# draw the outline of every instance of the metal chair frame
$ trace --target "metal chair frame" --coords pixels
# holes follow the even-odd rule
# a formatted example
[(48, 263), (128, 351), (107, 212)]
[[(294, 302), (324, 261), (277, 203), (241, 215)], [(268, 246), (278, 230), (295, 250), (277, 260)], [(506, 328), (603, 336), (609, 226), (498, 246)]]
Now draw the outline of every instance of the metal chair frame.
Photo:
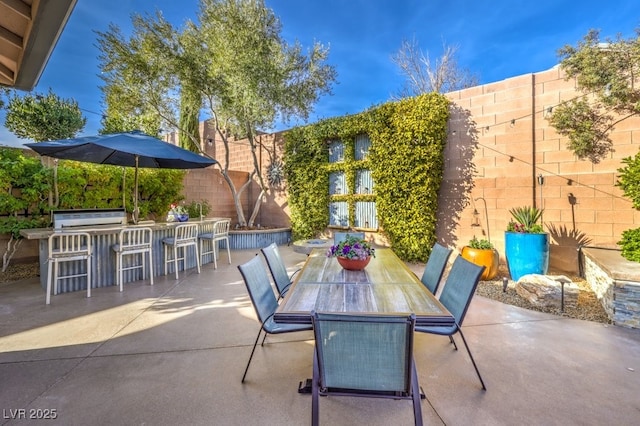
[(452, 250), (443, 246), (438, 243), (435, 243), (425, 266), (421, 281), (430, 292), (435, 295), (440, 285), (441, 280), (449, 258), (452, 252)]
[[(286, 324), (276, 323), (273, 318), (274, 313), (278, 307), (278, 303), (272, 288), (267, 271), (259, 256), (255, 256), (250, 261), (238, 266), (238, 268), (242, 276), (258, 319), (261, 325), (244, 372), (241, 382), (244, 383), (247, 373), (261, 334), (264, 330), (265, 335), (270, 334), (278, 334), (301, 331), (307, 331), (312, 330), (312, 325), (294, 324)], [(264, 346), (264, 339), (261, 345)]]
[[(116, 255), (116, 283), (122, 293), (123, 289), (123, 275), (124, 271), (142, 269), (142, 280), (146, 277), (146, 269), (145, 257), (148, 257), (148, 262), (150, 285), (154, 284), (153, 280), (152, 241), (153, 229), (146, 227), (129, 227), (121, 230), (118, 235), (118, 243), (111, 246)], [(140, 254), (140, 262), (130, 264), (125, 266), (123, 257), (128, 256), (133, 256), (138, 257)]]
[(215, 269), (217, 269), (218, 243), (220, 241), (225, 241), (228, 257), (229, 264), (231, 264), (229, 237), (230, 223), (232, 219), (222, 219), (212, 222), (202, 224), (202, 231), (198, 236), (200, 251), (201, 263), (204, 263), (204, 257), (207, 255), (212, 255)]
[(453, 316), (455, 320), (455, 325), (447, 327), (425, 327), (417, 326), (414, 331), (419, 332), (448, 336), (455, 349), (458, 349), (452, 335), (459, 333), (461, 337), (476, 373), (481, 383), (483, 391), (486, 387), (466, 340), (462, 331), (461, 326), (480, 279), (485, 267), (474, 264), (459, 256), (455, 260), (448, 275), (441, 293), (438, 300), (445, 306)]
[(275, 243), (272, 243), (268, 246), (260, 250), (264, 256), (275, 285), (279, 295), (279, 299), (283, 298), (286, 293), (289, 289), (293, 281), (294, 276), (301, 270), (299, 268), (290, 275), (287, 271), (286, 266), (280, 254), (278, 247)]
[[(90, 234), (85, 232), (55, 232), (48, 237), (48, 260), (47, 283), (45, 303), (50, 304), (51, 289), (53, 285), (54, 296), (58, 294), (58, 284), (59, 280), (87, 276), (87, 297), (91, 297), (91, 268), (92, 246), (92, 238)], [(86, 261), (86, 272), (76, 272), (61, 276), (59, 274), (59, 269), (61, 262)]]
[(312, 425), (319, 425), (319, 396), (335, 395), (400, 399), (411, 399), (413, 403), (414, 419), (416, 425), (422, 425), (421, 394), (413, 354), (413, 344), (415, 321), (415, 314), (384, 315), (380, 314), (340, 314), (312, 312), (312, 323), (314, 328), (315, 344), (312, 387)]
[[(174, 237), (169, 237), (162, 240), (164, 247), (164, 274), (168, 275), (168, 263), (174, 263), (175, 279), (179, 279), (178, 268), (178, 261), (183, 260), (183, 270), (186, 269), (186, 251), (189, 246), (193, 246), (195, 251), (195, 257), (197, 268), (197, 272), (201, 273), (200, 262), (200, 258), (198, 250), (198, 224), (194, 223), (184, 223), (176, 226)], [(182, 257), (179, 257), (179, 252), (182, 248)], [(169, 257), (170, 250), (174, 255)]]

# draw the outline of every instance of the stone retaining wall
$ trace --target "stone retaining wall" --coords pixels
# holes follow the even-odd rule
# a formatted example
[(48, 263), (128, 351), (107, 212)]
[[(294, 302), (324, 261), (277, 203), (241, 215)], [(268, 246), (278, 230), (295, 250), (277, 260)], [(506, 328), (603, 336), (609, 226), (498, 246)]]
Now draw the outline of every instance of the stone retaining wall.
[(640, 264), (623, 259), (619, 251), (593, 248), (582, 249), (583, 273), (585, 278), (600, 301), (607, 314), (614, 324), (625, 327), (640, 329)]

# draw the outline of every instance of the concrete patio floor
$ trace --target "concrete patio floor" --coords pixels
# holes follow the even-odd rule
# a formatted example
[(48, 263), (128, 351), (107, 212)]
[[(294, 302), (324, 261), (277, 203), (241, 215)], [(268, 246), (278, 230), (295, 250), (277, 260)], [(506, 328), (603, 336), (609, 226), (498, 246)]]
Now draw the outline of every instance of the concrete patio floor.
[[(84, 291), (53, 296), (51, 305), (45, 307), (43, 291), (36, 279), (0, 286), (0, 394), (1, 424), (122, 425), (304, 425), (310, 423), (311, 397), (297, 392), (298, 382), (311, 376), (313, 343), (311, 331), (269, 338), (264, 347), (258, 347), (244, 384), (239, 383), (259, 326), (237, 267), (257, 254), (258, 250), (232, 251), (232, 266), (221, 260), (216, 271), (210, 263), (198, 274), (191, 269), (177, 281), (170, 277), (157, 277), (154, 287), (145, 282), (127, 284), (122, 294), (115, 287), (95, 289), (88, 300)], [(446, 337), (416, 334), (415, 355), (420, 382), (428, 398), (422, 402), (425, 424), (468, 425), (640, 425), (640, 331), (559, 317), (514, 307), (477, 296), (472, 302), (463, 328), (488, 389), (483, 392), (463, 346), (455, 352)], [(332, 397), (320, 400), (320, 421), (327, 425), (413, 425), (411, 401)], [(306, 258), (283, 245), (280, 250), (287, 264), (293, 267)], [(55, 412), (56, 418), (44, 421), (33, 418)], [(421, 273), (421, 264), (411, 268)]]

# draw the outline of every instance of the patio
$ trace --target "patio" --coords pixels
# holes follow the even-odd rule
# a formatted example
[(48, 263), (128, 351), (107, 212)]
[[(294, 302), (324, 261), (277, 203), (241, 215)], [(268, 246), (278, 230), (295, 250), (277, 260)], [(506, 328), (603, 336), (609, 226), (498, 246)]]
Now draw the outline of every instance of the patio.
[[(57, 418), (46, 424), (158, 424), (291, 425), (310, 424), (311, 396), (297, 393), (298, 382), (311, 376), (313, 343), (311, 333), (268, 337), (266, 346), (257, 349), (244, 386), (239, 382), (259, 326), (237, 267), (257, 254), (258, 250), (233, 251), (231, 266), (221, 261), (215, 271), (212, 264), (204, 265), (201, 275), (189, 270), (177, 282), (172, 275), (157, 277), (153, 287), (142, 281), (127, 285), (121, 294), (115, 286), (95, 289), (90, 299), (81, 291), (52, 297), (51, 306), (44, 305), (44, 292), (36, 279), (0, 287), (0, 326), (1, 424), (38, 423), (30, 409), (55, 410)], [(640, 331), (563, 318), (522, 309), (475, 296), (463, 327), (488, 389), (483, 393), (464, 349), (455, 353), (446, 337), (417, 334), (415, 356), (421, 384), (428, 398), (421, 403), (426, 424), (468, 425), (565, 424), (637, 424), (640, 413)], [(320, 423), (336, 425), (386, 425), (413, 424), (410, 402), (361, 398), (322, 398)], [(293, 247), (280, 246), (281, 254), (290, 267), (304, 261), (306, 255), (294, 252)], [(411, 265), (419, 273), (422, 265)]]

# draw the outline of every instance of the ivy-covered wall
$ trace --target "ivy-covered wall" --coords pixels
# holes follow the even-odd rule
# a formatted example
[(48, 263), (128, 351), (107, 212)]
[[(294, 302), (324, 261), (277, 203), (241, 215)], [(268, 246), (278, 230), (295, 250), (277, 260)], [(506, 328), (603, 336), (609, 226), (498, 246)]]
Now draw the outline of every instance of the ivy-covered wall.
[[(289, 197), (293, 239), (313, 238), (326, 229), (329, 223), (329, 203), (333, 201), (347, 201), (352, 219), (356, 201), (376, 201), (379, 231), (385, 235), (397, 255), (408, 261), (426, 261), (436, 237), (435, 233), (438, 193), (443, 174), (443, 154), (447, 138), (447, 125), (449, 114), (449, 101), (442, 95), (433, 93), (378, 106), (360, 114), (324, 120), (313, 125), (293, 129), (285, 134), (285, 168)], [(354, 194), (357, 169), (370, 169), (375, 183), (373, 194)], [(344, 169), (349, 194), (329, 195), (329, 173)], [(368, 156), (364, 161), (354, 161), (355, 138), (361, 134), (367, 134), (372, 144)], [(337, 139), (343, 142), (345, 150), (344, 161), (340, 163), (329, 163), (328, 143)]]

